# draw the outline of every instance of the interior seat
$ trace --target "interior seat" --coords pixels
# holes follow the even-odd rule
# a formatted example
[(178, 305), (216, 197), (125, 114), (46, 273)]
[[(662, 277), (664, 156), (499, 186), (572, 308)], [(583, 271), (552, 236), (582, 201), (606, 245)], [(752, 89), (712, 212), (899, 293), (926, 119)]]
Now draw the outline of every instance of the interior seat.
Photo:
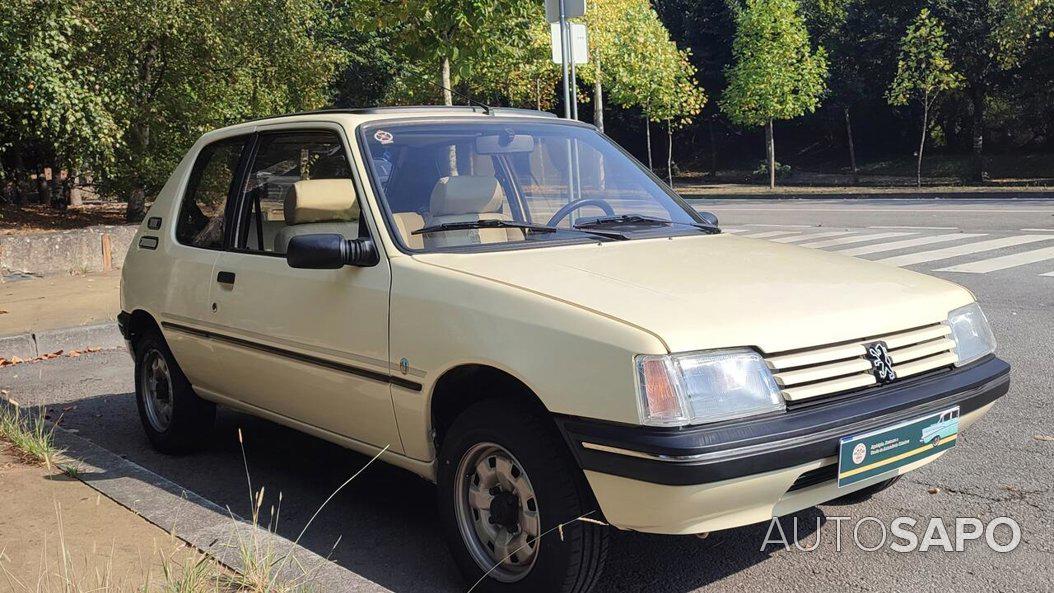
[(290, 241), (294, 236), (324, 233), (337, 233), (350, 240), (358, 237), (359, 231), (360, 206), (357, 199), (353, 182), (349, 179), (319, 179), (298, 181), (291, 186), (284, 197), (283, 206), (285, 225), (274, 237), (274, 249), (276, 253), (286, 253)]
[[(484, 176), (459, 175), (440, 178), (433, 189), (430, 198), (430, 213), (427, 226), (460, 222), (474, 222), (484, 220), (513, 220), (504, 210), (506, 201), (504, 191), (494, 176)], [(435, 248), (485, 243), (497, 243), (524, 240), (524, 232), (520, 229), (489, 228), (430, 233), (424, 236), (424, 245)]]
[(424, 227), (424, 217), (420, 214), (416, 212), (396, 212), (392, 214), (395, 228), (406, 246), (412, 249), (423, 249), (424, 245), (424, 241), (422, 235), (416, 235), (412, 233)]

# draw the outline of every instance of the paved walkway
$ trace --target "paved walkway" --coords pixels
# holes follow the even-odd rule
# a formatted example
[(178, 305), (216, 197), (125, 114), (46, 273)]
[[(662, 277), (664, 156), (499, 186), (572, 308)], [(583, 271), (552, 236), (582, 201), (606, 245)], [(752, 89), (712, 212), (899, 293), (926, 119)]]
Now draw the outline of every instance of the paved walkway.
[(0, 336), (114, 322), (120, 308), (119, 301), (120, 270), (112, 272), (70, 276), (50, 276), (0, 284), (0, 331)]

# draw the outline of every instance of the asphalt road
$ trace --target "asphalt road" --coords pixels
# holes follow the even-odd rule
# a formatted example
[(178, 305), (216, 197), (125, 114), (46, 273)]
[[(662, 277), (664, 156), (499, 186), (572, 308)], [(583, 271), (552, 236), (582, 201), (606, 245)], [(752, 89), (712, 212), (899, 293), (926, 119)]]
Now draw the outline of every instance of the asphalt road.
[[(1037, 201), (954, 201), (907, 200), (751, 202), (729, 200), (693, 203), (717, 213), (727, 231), (833, 251), (843, 251), (947, 278), (970, 287), (985, 307), (1000, 343), (1000, 354), (1014, 366), (1012, 390), (983, 421), (964, 434), (959, 445), (939, 461), (910, 474), (892, 489), (858, 505), (825, 504), (782, 521), (789, 538), (796, 517), (802, 546), (820, 545), (812, 553), (763, 545), (767, 524), (711, 534), (707, 539), (616, 533), (599, 591), (822, 591), (873, 590), (1050, 591), (1054, 580), (1054, 442), (1035, 438), (1054, 432), (1054, 203)], [(62, 404), (62, 425), (246, 517), (250, 500), (236, 435), (238, 427), (244, 431), (249, 470), (255, 486), (264, 485), (271, 505), (283, 493), (278, 531), (291, 539), (329, 493), (368, 460), (364, 457), (283, 427), (225, 410), (205, 452), (175, 459), (153, 453), (142, 433), (134, 404), (130, 359), (124, 351), (95, 354), (0, 369), (0, 386), (22, 404)], [(330, 554), (334, 560), (390, 591), (465, 591), (438, 534), (433, 486), (401, 470), (375, 464), (325, 509), (302, 542), (317, 553)], [(965, 552), (930, 551), (898, 554), (887, 546), (869, 553), (852, 546), (853, 524), (869, 515), (888, 523), (898, 515), (916, 518), (920, 540), (931, 517), (941, 517), (952, 528), (955, 517), (1012, 517), (1022, 528), (1022, 541), (1015, 551), (997, 554), (978, 541), (967, 542)], [(878, 544), (879, 532), (875, 523), (863, 523), (859, 533), (865, 544)], [(841, 549), (835, 544), (840, 524)]]

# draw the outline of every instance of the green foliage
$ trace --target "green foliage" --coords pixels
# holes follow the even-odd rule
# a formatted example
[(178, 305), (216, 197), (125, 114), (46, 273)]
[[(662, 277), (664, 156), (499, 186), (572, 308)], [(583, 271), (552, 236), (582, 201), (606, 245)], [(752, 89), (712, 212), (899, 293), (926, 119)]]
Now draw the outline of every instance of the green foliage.
[(590, 4), (585, 20), (589, 33), (590, 63), (578, 67), (578, 73), (586, 83), (594, 84), (599, 77), (610, 100), (625, 108), (639, 107), (650, 121), (669, 121), (676, 126), (687, 124), (701, 111), (708, 98), (695, 80), (696, 72), (688, 51), (679, 49), (648, 0), (598, 0)]
[(916, 99), (921, 100), (927, 109), (935, 101), (939, 94), (960, 87), (963, 77), (955, 71), (947, 56), (948, 45), (942, 23), (931, 14), (928, 9), (922, 9), (915, 21), (910, 25), (901, 43), (901, 51), (896, 75), (887, 94), (890, 105), (905, 105)]
[[(768, 162), (763, 160), (759, 162), (751, 174), (752, 178), (757, 181), (767, 181), (769, 178)], [(792, 166), (777, 162), (775, 164), (776, 180), (783, 180), (791, 177), (793, 173)]]
[(72, 167), (108, 165), (121, 136), (111, 110), (112, 97), (102, 85), (103, 77), (88, 64), (91, 57), (90, 41), (97, 33), (97, 28), (83, 5), (62, 0), (7, 0), (0, 4), (0, 94), (0, 150), (12, 145), (23, 147), (34, 143)]
[(796, 0), (747, 0), (736, 11), (736, 33), (733, 43), (734, 64), (727, 72), (729, 83), (721, 103), (722, 110), (733, 122), (746, 126), (761, 126), (772, 120), (790, 119), (815, 111), (824, 92), (828, 66), (826, 52), (822, 47), (814, 51), (810, 47), (809, 37)]

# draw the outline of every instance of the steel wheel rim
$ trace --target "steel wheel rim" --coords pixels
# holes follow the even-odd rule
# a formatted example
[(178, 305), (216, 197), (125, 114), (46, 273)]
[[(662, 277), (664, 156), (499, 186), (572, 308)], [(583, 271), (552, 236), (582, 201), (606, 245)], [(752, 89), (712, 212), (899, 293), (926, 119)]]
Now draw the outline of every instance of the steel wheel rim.
[(170, 370), (165, 357), (157, 349), (152, 349), (145, 354), (141, 368), (140, 379), (144, 406), (148, 422), (157, 432), (165, 432), (171, 424), (173, 413), (173, 389)]
[(515, 582), (527, 576), (536, 561), (540, 544), (540, 515), (535, 492), (523, 467), (509, 451), (499, 445), (487, 442), (474, 445), (462, 456), (457, 473), (455, 504), (458, 526), (463, 540), (472, 558), (482, 570), (501, 582)]

